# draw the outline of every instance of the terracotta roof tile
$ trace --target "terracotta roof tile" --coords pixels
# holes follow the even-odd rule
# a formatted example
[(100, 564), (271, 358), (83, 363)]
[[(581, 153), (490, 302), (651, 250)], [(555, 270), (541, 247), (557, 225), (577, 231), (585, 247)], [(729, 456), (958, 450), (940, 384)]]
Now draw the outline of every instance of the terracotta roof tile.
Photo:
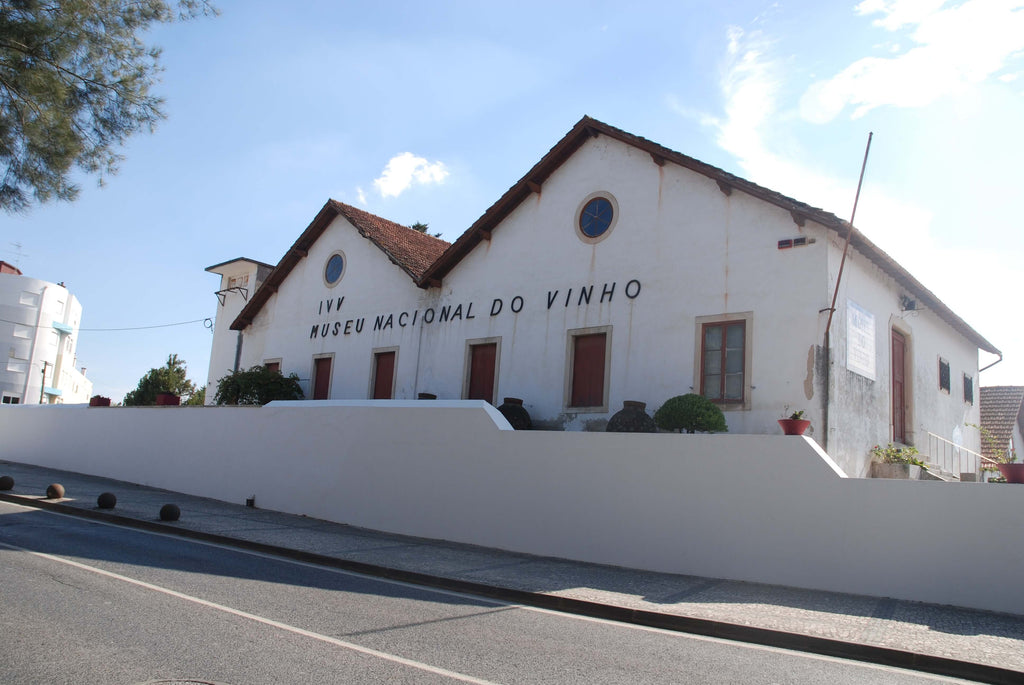
[(450, 244), (445, 241), (425, 234), (335, 200), (329, 200), (285, 254), (239, 314), (231, 325), (231, 330), (242, 330), (247, 327), (289, 274), (308, 253), (310, 249), (336, 217), (342, 216), (358, 230), (361, 235), (372, 242), (387, 255), (390, 260), (408, 274), (414, 282), (418, 282), (428, 267), (443, 253)]
[(393, 262), (407, 272), (414, 280), (418, 280), (432, 263), (448, 248), (449, 243), (433, 236), (414, 230), (365, 211), (330, 199), (329, 204), (336, 208), (338, 212), (357, 228), (363, 236), (371, 240), (386, 253)]
[(982, 454), (987, 457), (996, 458), (1004, 455), (996, 453), (1003, 451), (1008, 447), (1014, 426), (1024, 418), (1024, 386), (989, 386), (980, 388), (980, 402), (981, 424), (987, 434), (991, 436), (992, 440), (982, 439)]

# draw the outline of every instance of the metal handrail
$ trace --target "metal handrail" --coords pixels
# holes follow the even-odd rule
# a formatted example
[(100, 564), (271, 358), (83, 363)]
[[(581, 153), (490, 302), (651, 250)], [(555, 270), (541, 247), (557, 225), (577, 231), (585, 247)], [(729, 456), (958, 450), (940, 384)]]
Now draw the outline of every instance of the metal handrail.
[(995, 462), (977, 452), (956, 444), (928, 431), (928, 459), (942, 470), (953, 474), (958, 477), (963, 473), (972, 473), (980, 480), (982, 463), (989, 464)]

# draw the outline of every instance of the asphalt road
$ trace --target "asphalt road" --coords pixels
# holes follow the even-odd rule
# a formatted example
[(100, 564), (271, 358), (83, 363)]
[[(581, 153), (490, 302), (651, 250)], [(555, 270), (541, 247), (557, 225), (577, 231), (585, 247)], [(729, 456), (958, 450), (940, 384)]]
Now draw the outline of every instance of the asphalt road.
[(0, 680), (4, 683), (138, 683), (163, 680), (241, 684), (280, 683), (483, 682), (516, 683), (903, 683), (963, 682), (877, 666), (583, 618), (398, 583), (197, 542), (91, 522), (0, 502)]

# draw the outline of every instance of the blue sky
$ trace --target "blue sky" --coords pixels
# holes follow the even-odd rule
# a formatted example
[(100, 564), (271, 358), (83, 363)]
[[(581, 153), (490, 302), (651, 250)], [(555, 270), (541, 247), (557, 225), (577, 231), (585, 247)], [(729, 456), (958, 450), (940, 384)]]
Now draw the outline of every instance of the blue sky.
[[(26, 215), (4, 216), (0, 256), (33, 277), (65, 283), (84, 305), (78, 357), (99, 393), (120, 400), (147, 370), (175, 353), (186, 360), (193, 380), (205, 382), (212, 335), (200, 320), (215, 316), (218, 279), (203, 268), (241, 255), (274, 264), (330, 197), (407, 225), (420, 220), (452, 241), (586, 114), (848, 219), (868, 131), (874, 138), (856, 224), (1006, 355), (1004, 361), (981, 375), (981, 385), (1024, 384), (1024, 331), (1020, 292), (1024, 252), (1020, 200), (1024, 179), (1024, 0), (867, 0), (863, 2), (515, 2), (303, 2), (290, 7), (260, 0), (219, 0), (221, 17), (159, 27), (149, 38), (163, 48), (161, 93), (169, 116), (154, 132), (131, 140), (120, 172), (101, 187), (84, 177), (78, 202), (37, 207)], [(119, 330), (187, 321), (199, 322), (145, 330)]]

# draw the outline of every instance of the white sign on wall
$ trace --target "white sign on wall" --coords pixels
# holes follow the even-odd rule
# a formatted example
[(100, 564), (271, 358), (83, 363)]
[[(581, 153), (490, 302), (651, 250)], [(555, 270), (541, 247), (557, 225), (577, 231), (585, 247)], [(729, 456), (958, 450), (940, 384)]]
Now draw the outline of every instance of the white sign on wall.
[(874, 315), (856, 304), (851, 300), (847, 300), (847, 366), (849, 370), (872, 380), (876, 380), (875, 323)]

